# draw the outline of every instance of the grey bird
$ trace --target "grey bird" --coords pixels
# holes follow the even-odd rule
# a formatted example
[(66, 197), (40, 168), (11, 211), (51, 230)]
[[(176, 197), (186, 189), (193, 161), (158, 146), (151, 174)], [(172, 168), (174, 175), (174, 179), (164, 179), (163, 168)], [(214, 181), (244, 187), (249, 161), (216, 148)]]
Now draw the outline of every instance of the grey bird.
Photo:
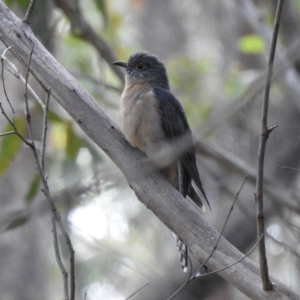
[[(170, 91), (166, 68), (162, 62), (155, 56), (144, 52), (131, 55), (127, 62), (113, 62), (114, 65), (124, 68), (126, 70), (125, 81), (125, 86), (121, 98), (119, 110), (119, 117), (121, 130), (125, 138), (132, 146), (137, 148), (144, 152), (148, 157), (158, 168), (168, 181), (181, 193), (183, 197), (189, 197), (203, 211), (205, 211), (203, 203), (199, 195), (201, 193), (210, 209), (210, 206), (201, 182), (196, 163), (195, 149), (192, 134), (186, 116), (180, 103), (174, 95)], [(180, 238), (177, 238), (177, 244), (181, 264), (184, 271), (188, 269), (188, 251), (187, 247)]]

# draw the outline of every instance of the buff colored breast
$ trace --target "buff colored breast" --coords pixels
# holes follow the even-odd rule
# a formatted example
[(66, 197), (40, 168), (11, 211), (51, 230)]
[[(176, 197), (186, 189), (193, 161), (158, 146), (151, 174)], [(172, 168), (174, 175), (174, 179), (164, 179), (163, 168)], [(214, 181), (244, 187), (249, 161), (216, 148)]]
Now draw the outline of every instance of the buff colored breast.
[(126, 85), (121, 97), (120, 108), (120, 127), (127, 141), (133, 146), (148, 154), (154, 146), (165, 138), (165, 136), (161, 128), (161, 121), (157, 109), (157, 101), (151, 88), (147, 85), (131, 83)]

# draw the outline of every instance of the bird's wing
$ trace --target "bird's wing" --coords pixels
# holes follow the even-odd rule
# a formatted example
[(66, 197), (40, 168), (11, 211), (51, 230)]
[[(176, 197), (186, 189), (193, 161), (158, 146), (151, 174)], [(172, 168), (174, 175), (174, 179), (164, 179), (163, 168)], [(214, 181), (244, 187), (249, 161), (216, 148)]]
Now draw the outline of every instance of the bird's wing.
[(182, 192), (183, 196), (187, 195), (190, 189), (191, 179), (193, 180), (203, 195), (209, 206), (210, 207), (204, 190), (201, 182), (196, 163), (195, 149), (193, 142), (192, 134), (182, 107), (180, 103), (170, 91), (162, 88), (155, 88), (154, 91), (155, 96), (158, 101), (158, 108), (161, 120), (162, 127), (168, 139), (177, 146), (180, 154), (179, 159), (184, 169), (181, 174), (182, 176)]

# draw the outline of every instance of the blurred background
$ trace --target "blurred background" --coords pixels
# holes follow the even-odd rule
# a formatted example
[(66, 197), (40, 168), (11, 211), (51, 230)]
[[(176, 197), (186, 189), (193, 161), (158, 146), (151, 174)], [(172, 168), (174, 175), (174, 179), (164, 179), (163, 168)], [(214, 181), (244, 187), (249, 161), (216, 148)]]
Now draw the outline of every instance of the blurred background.
[[(118, 104), (123, 86), (123, 74), (112, 69), (110, 64), (113, 59), (126, 61), (132, 53), (145, 50), (157, 55), (167, 66), (172, 91), (181, 101), (196, 139), (198, 168), (212, 208), (202, 216), (220, 232), (232, 203), (246, 175), (247, 179), (225, 229), (224, 236), (244, 254), (256, 243), (256, 225), (254, 196), (263, 88), (275, 12), (277, 1), (247, 0), (185, 0), (123, 0), (37, 0), (32, 19), (32, 29), (44, 45), (69, 72), (84, 86), (111, 118), (118, 122)], [(55, 100), (51, 98), (46, 155), (46, 166), (51, 193), (70, 235), (76, 254), (76, 299), (124, 300), (146, 284), (132, 299), (154, 300), (167, 299), (187, 278), (180, 265), (173, 235), (158, 219), (137, 200), (120, 171), (96, 145), (87, 137)], [(285, 1), (282, 18), (271, 91), (268, 126), (278, 125), (268, 140), (265, 164), (265, 205), (267, 238), (266, 242), (270, 274), (300, 293), (300, 238), (299, 171), (300, 155), (300, 52), (300, 0)], [(63, 299), (62, 276), (55, 259), (51, 229), (51, 213), (42, 192), (31, 151), (14, 136), (4, 136), (0, 142), (0, 281), (1, 299), (10, 300)], [(176, 295), (175, 299), (249, 299), (216, 274), (194, 280)], [(14, 115), (6, 102), (2, 84), (0, 88), (1, 102), (24, 136), (28, 135), (25, 119), (24, 86), (11, 72), (13, 68), (4, 60), (3, 73), (7, 93), (15, 111)], [(38, 146), (41, 139), (42, 111), (34, 97), (29, 93), (29, 100), (34, 136)], [(15, 14), (23, 18), (29, 1), (25, 0), (5, 0)], [(31, 76), (29, 82), (39, 96), (46, 100), (46, 94)], [(62, 256), (68, 266), (68, 252), (63, 238), (59, 237)], [(25, 70), (8, 51), (5, 56), (25, 75)], [(0, 119), (1, 133), (10, 130), (3, 115)], [(257, 250), (249, 257), (257, 263)], [(0, 42), (0, 53), (7, 48)], [(194, 270), (200, 264), (193, 260)]]

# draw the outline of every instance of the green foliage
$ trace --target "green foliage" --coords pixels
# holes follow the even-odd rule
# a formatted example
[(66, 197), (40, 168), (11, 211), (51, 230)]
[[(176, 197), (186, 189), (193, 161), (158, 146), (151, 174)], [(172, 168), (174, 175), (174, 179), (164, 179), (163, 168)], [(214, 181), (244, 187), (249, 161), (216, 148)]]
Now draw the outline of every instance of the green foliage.
[(17, 4), (24, 10), (26, 10), (28, 6), (30, 0), (4, 0), (4, 3), (8, 6), (12, 6), (13, 4)]
[[(9, 135), (2, 137), (2, 139), (0, 149), (0, 175), (2, 175), (6, 170), (18, 152), (23, 142), (21, 140), (18, 136), (11, 134), (13, 135)], [(14, 123), (18, 130), (21, 135), (23, 135), (25, 131), (25, 121), (23, 117), (19, 117), (14, 120)], [(6, 132), (13, 131), (12, 127), (9, 123), (5, 126), (4, 130), (4, 134)]]
[(175, 57), (173, 61), (168, 65), (168, 69), (170, 70), (169, 74), (170, 80), (172, 85), (176, 86), (180, 86), (180, 87), (184, 92), (188, 92), (195, 89), (199, 84), (199, 80), (201, 75), (206, 74), (209, 68), (209, 63), (205, 60), (195, 61), (186, 57)]
[(206, 102), (206, 94), (207, 88), (202, 80), (205, 75), (210, 71), (211, 64), (207, 59), (195, 60), (185, 57), (176, 57), (168, 64), (169, 76), (172, 91), (173, 91), (182, 103), (191, 127), (197, 127), (204, 120), (208, 117), (211, 111), (210, 104)]
[(27, 222), (28, 220), (28, 216), (19, 216), (17, 217), (10, 222), (6, 228), (6, 230), (16, 229), (14, 228), (21, 226)]
[(66, 154), (68, 158), (75, 159), (80, 149), (83, 145), (81, 140), (80, 139), (76, 134), (73, 129), (72, 124), (69, 120), (66, 124)]
[(224, 91), (227, 96), (234, 97), (241, 94), (244, 90), (244, 87), (239, 80), (239, 74), (231, 74), (231, 76), (229, 76), (224, 86)]
[(63, 123), (64, 121), (61, 117), (54, 112), (50, 110), (49, 110), (47, 114), (48, 119), (51, 123), (54, 122), (58, 122)]
[(84, 73), (91, 74), (93, 69), (91, 56), (92, 55), (91, 51), (92, 47), (84, 42), (79, 38), (72, 35), (65, 35), (64, 38), (64, 47), (63, 49), (65, 53), (63, 57), (64, 62), (64, 66), (73, 71), (77, 69)]
[(263, 39), (262, 39), (258, 36), (254, 34), (248, 34), (250, 35), (245, 35), (239, 39), (238, 43), (238, 47), (239, 51), (245, 54), (257, 54), (261, 53), (265, 51), (265, 43)]
[(32, 201), (39, 190), (40, 179), (40, 175), (38, 174), (36, 174), (33, 179), (30, 185), (25, 198), (27, 202), (31, 202)]

